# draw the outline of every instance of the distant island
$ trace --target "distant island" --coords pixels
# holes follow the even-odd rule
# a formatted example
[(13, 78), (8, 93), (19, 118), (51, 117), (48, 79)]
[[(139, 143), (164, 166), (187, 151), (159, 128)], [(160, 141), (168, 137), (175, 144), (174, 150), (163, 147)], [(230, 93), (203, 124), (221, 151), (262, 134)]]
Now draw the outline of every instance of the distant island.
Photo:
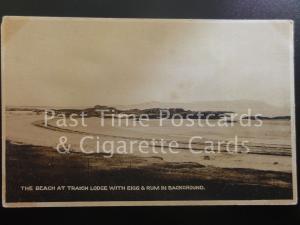
[[(119, 109), (115, 107), (106, 106), (100, 105), (95, 105), (94, 107), (79, 109), (66, 108), (64, 109), (52, 109), (55, 113), (55, 115), (62, 114), (68, 117), (72, 114), (78, 115), (79, 116), (83, 114), (86, 117), (93, 117), (116, 118), (120, 118), (124, 117), (129, 118), (141, 119), (146, 116), (149, 119), (172, 118), (173, 116), (177, 116), (183, 119), (221, 119), (225, 117), (229, 119), (231, 114), (236, 113), (232, 111), (211, 111), (187, 110), (183, 108), (163, 108), (155, 107), (157, 108), (137, 109), (138, 108), (130, 109)], [(259, 115), (260, 116), (245, 116), (241, 119), (262, 120), (289, 120), (292, 118), (289, 116), (271, 116), (271, 117)], [(31, 107), (9, 107), (5, 110), (10, 111), (31, 111), (40, 114), (44, 112), (44, 109)]]
[(68, 116), (72, 114), (76, 114), (79, 115), (83, 113), (88, 117), (97, 117), (104, 116), (104, 118), (119, 117), (135, 118), (139, 119), (145, 116), (150, 119), (159, 119), (163, 117), (173, 118), (171, 117), (175, 116), (179, 116), (184, 119), (188, 118), (191, 119), (203, 119), (207, 118), (214, 119), (218, 119), (230, 116), (228, 115), (235, 112), (229, 111), (200, 111), (186, 110), (182, 108), (160, 108), (138, 109), (131, 109), (123, 110), (113, 107), (97, 105), (93, 107), (80, 110), (81, 109), (60, 109), (54, 110), (56, 114), (64, 114)]

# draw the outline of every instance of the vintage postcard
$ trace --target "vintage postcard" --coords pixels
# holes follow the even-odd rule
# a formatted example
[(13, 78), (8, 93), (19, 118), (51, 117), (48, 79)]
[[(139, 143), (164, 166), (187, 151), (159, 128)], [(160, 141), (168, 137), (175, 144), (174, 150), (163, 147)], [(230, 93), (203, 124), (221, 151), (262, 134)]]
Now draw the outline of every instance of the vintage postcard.
[(294, 84), (293, 21), (285, 20), (225, 20), (155, 19), (74, 18), (21, 17), (3, 17), (1, 28), (2, 132), (2, 200), (4, 207), (91, 206), (199, 205), (237, 205), (258, 204), (285, 205), (297, 203)]

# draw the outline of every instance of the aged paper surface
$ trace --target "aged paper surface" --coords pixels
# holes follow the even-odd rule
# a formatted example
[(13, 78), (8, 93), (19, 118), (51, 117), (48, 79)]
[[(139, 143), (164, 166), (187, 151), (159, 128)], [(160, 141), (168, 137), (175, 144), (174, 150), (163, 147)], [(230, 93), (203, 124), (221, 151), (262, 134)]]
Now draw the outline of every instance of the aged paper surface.
[(8, 207), (74, 206), (189, 205), (276, 204), (296, 204), (297, 198), (294, 105), (293, 22), (285, 20), (217, 20), (153, 19), (67, 18), (27, 17), (4, 17), (1, 28), (2, 60), (2, 189), (3, 205)]

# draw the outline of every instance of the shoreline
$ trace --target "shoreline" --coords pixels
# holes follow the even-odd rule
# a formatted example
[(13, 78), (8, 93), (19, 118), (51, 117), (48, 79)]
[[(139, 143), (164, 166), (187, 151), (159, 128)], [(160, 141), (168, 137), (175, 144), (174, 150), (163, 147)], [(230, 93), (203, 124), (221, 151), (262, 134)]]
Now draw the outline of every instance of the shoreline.
[[(37, 120), (39, 121), (35, 121), (31, 124), (33, 125), (40, 128), (56, 131), (61, 132), (80, 134), (87, 135), (91, 135), (93, 136), (98, 135), (103, 137), (118, 138), (127, 140), (148, 141), (150, 142), (153, 139), (135, 137), (123, 136), (104, 134), (97, 134), (89, 132), (73, 130), (67, 128), (63, 128), (55, 126), (49, 123), (46, 127), (43, 120)], [(291, 156), (291, 152), (287, 151), (280, 151), (280, 149), (290, 150), (291, 148), (288, 146), (263, 146), (270, 149), (274, 149), (278, 151), (279, 152), (273, 151), (270, 152), (266, 151), (250, 151), (246, 153), (248, 154), (268, 155), (287, 156)], [(186, 146), (189, 145), (189, 142), (179, 141), (175, 141), (179, 144), (181, 144), (181, 146), (175, 147), (171, 147), (174, 149), (186, 150), (190, 150), (190, 148)], [(204, 146), (204, 142), (196, 142), (191, 144), (197, 146), (197, 148), (193, 147), (194, 151), (199, 151), (203, 150)], [(165, 145), (151, 145), (150, 143), (149, 147), (156, 147), (169, 148), (169, 146)], [(262, 147), (261, 145), (257, 144), (253, 144), (247, 147), (256, 148)], [(226, 150), (223, 149), (219, 151), (221, 152), (225, 152), (226, 154)], [(242, 144), (240, 144), (236, 145), (240, 148), (242, 147)], [(174, 140), (166, 140), (166, 142), (170, 142)], [(241, 153), (243, 152), (238, 152)]]

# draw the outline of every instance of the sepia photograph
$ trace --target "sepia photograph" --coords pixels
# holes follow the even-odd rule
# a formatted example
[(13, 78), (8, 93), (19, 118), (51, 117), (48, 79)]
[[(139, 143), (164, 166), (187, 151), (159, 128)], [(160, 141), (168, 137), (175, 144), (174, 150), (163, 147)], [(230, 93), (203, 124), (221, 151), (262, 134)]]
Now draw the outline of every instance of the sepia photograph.
[(297, 205), (294, 70), (294, 25), (292, 20), (244, 20), (81, 18), (6, 16), (1, 23), (2, 135), (2, 202), (4, 207), (79, 206), (228, 205)]

